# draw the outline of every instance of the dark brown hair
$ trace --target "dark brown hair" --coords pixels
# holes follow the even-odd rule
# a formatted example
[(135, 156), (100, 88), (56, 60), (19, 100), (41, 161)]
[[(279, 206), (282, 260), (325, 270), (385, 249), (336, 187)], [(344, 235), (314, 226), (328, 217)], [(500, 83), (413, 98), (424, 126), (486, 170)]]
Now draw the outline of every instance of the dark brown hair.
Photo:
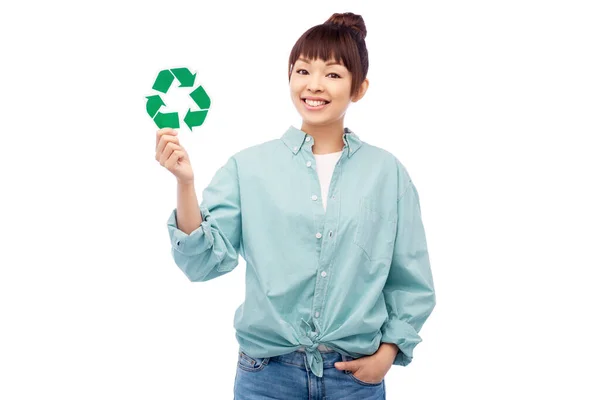
[(332, 58), (344, 65), (352, 75), (351, 96), (357, 93), (360, 85), (366, 78), (369, 64), (365, 38), (367, 33), (365, 24), (362, 16), (348, 12), (344, 13), (334, 13), (325, 23), (314, 26), (306, 31), (297, 41), (291, 51), (289, 59), (288, 80), (291, 80), (292, 68), (299, 57), (304, 56), (311, 61), (318, 58), (327, 61)]

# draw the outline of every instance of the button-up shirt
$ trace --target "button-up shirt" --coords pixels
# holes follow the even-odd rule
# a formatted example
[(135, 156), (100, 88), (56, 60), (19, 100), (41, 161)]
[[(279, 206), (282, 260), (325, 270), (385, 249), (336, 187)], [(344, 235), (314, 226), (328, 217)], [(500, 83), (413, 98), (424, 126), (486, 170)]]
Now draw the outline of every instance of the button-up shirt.
[(393, 343), (400, 348), (392, 364), (405, 366), (412, 361), (414, 348), (422, 340), (418, 333), (435, 306), (435, 295), (418, 193), (405, 167), (392, 153), (363, 141), (347, 127), (343, 133), (343, 152), (335, 167), (330, 183), (325, 212), (313, 152), (314, 137), (291, 125), (281, 137), (243, 149), (233, 155), (219, 168), (202, 194), (199, 209), (203, 218), (201, 225), (188, 235), (177, 228), (176, 208), (172, 211), (167, 223), (175, 263), (192, 282), (206, 282), (232, 271), (238, 265), (240, 254), (246, 262), (245, 281), (245, 300), (236, 310), (233, 323), (241, 350), (253, 357), (271, 357), (291, 352), (304, 347), (311, 372), (320, 377), (323, 373), (322, 357), (317, 345), (323, 344), (341, 353), (355, 358), (375, 353), (382, 343)]

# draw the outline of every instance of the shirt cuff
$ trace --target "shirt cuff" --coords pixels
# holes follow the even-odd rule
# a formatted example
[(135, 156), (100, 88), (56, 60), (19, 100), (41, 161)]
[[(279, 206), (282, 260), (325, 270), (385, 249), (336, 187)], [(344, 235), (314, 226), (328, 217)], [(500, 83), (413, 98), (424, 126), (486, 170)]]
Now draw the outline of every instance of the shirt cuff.
[(214, 237), (211, 229), (212, 225), (212, 219), (207, 208), (203, 205), (199, 206), (203, 220), (200, 226), (188, 235), (179, 229), (177, 225), (176, 215), (176, 207), (172, 212), (167, 222), (170, 239), (173, 249), (186, 256), (193, 256), (201, 253), (214, 246)]
[(397, 365), (406, 366), (413, 360), (413, 350), (417, 344), (421, 342), (421, 338), (412, 326), (406, 322), (398, 319), (391, 319), (386, 321), (382, 328), (382, 335), (381, 342), (397, 344), (399, 350), (394, 360), (393, 365)]

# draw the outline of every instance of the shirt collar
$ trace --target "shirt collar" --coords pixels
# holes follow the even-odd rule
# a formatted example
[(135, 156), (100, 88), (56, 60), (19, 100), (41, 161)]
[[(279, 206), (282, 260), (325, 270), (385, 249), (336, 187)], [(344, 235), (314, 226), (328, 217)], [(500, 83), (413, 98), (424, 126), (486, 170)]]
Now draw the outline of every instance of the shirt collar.
[[(281, 138), (281, 139), (292, 152), (296, 154), (301, 150), (303, 145), (307, 142), (310, 150), (315, 141), (313, 136), (291, 125), (290, 126)], [(362, 145), (362, 142), (356, 133), (347, 128), (344, 128), (343, 139), (349, 149), (346, 153), (348, 157), (350, 157), (357, 152)], [(306, 138), (310, 138), (308, 142)]]

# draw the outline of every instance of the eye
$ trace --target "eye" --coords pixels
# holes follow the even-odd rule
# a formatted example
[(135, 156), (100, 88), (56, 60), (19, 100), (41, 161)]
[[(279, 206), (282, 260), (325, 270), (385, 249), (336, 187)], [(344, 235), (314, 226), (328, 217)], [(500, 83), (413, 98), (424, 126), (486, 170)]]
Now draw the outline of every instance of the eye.
[[(334, 75), (338, 78), (340, 78), (342, 77), (338, 75), (340, 74), (334, 73), (330, 73), (326, 76), (333, 75)], [(300, 73), (302, 71), (308, 72), (304, 69), (299, 69), (295, 72)], [(305, 74), (300, 74), (303, 75)]]

